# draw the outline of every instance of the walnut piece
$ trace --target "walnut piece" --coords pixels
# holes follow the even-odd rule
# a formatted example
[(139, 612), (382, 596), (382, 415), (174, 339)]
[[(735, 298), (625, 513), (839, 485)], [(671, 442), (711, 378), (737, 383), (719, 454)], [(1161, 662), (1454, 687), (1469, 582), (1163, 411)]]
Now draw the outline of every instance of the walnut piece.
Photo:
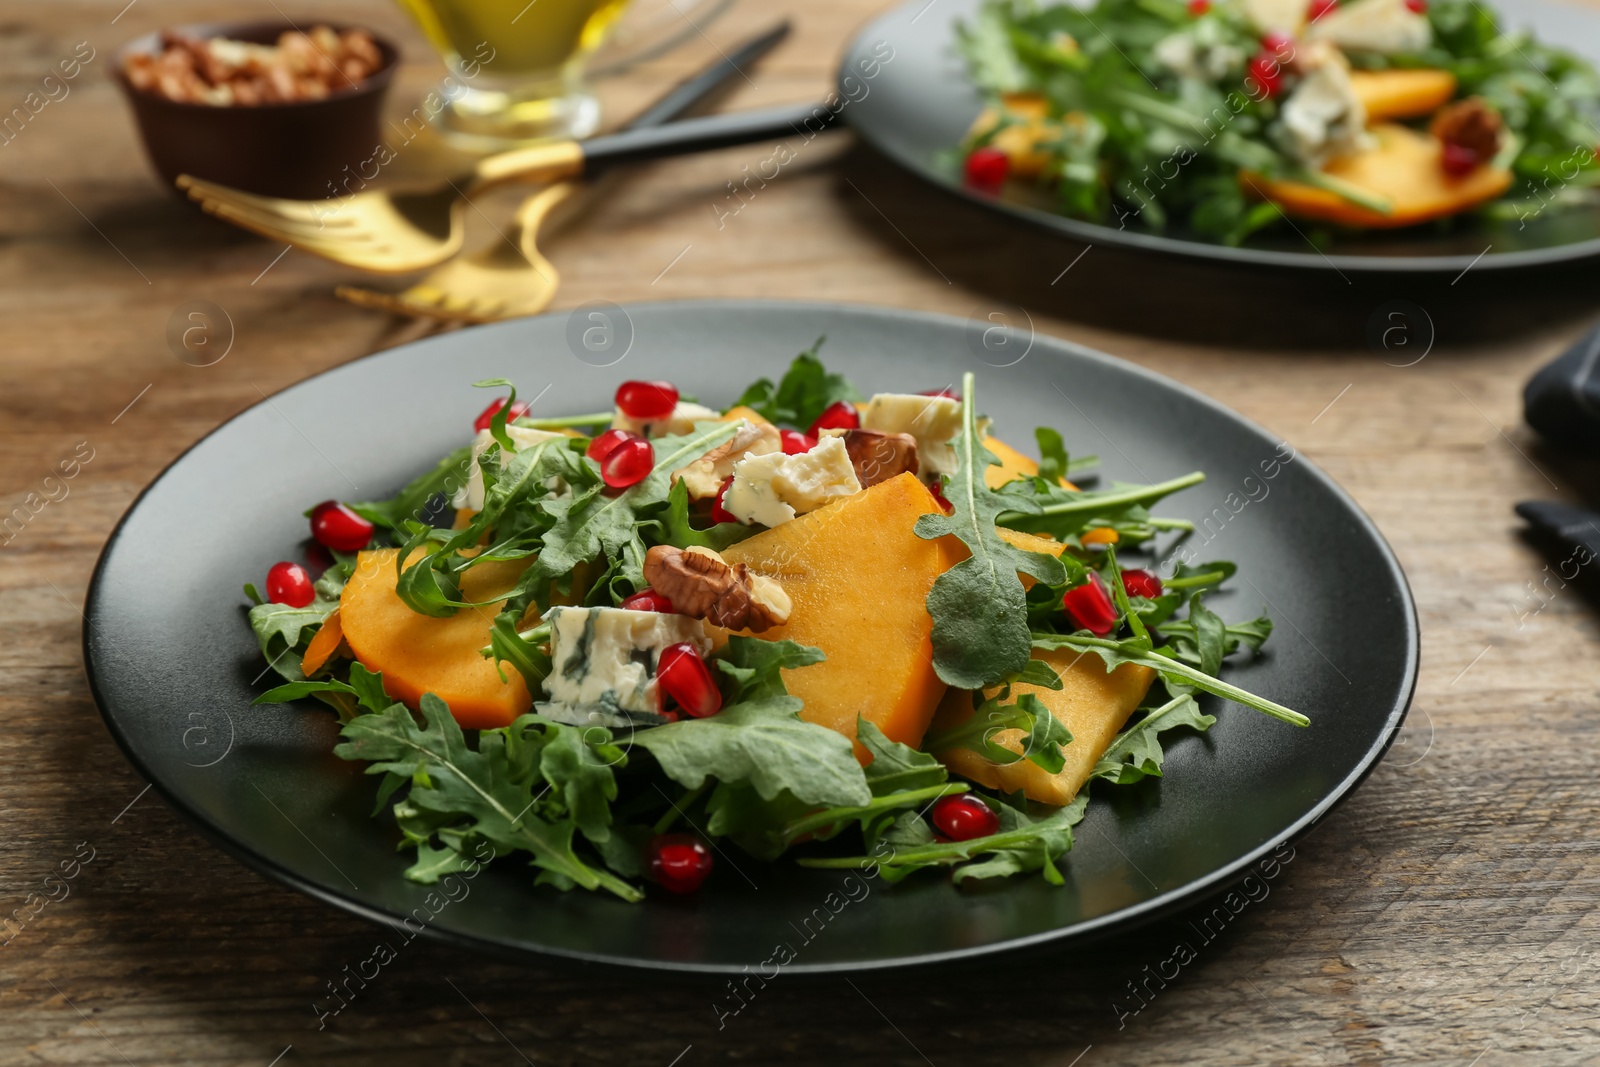
[(1471, 151), (1480, 162), (1487, 162), (1495, 156), (1499, 148), (1502, 123), (1500, 115), (1480, 97), (1469, 97), (1442, 107), (1435, 115), (1429, 126), (1430, 132), (1442, 142), (1461, 146)]
[(777, 430), (769, 424), (760, 424), (741, 419), (741, 425), (733, 438), (671, 474), (671, 480), (684, 482), (691, 499), (710, 499), (720, 492), (723, 483), (732, 473), (733, 465), (747, 453), (764, 454), (781, 451), (781, 440)]
[(647, 551), (643, 575), (652, 588), (670, 601), (678, 613), (707, 621), (724, 628), (759, 633), (788, 621), (792, 608), (790, 598), (777, 582), (751, 572), (744, 563), (729, 565), (717, 552), (697, 546), (682, 550), (671, 546), (654, 546)]
[(837, 434), (844, 438), (845, 446), (860, 484), (864, 489), (888, 480), (902, 473), (918, 474), (919, 468), (918, 452), (915, 438), (909, 434), (860, 429), (849, 429)]

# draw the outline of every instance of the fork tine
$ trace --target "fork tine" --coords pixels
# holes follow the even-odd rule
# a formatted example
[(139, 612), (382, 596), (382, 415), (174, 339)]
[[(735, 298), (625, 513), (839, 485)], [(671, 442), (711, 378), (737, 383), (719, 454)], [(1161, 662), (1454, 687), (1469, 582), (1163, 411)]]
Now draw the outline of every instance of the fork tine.
[(184, 175), (177, 182), (188, 194), (190, 198), (204, 203), (207, 199), (231, 205), (248, 208), (277, 217), (335, 225), (346, 224), (354, 220), (340, 219), (340, 202), (323, 200), (313, 201), (298, 201), (252, 194), (230, 187)]
[(314, 234), (249, 215), (241, 215), (222, 205), (207, 208), (213, 214), (233, 224), (273, 240), (289, 244), (330, 260), (357, 267), (366, 267), (371, 258), (363, 242), (318, 239)]
[(373, 236), (369, 230), (363, 227), (347, 227), (339, 229), (324, 229), (315, 223), (283, 218), (249, 208), (212, 201), (202, 202), (202, 207), (212, 213), (233, 221), (249, 220), (283, 232), (300, 234), (307, 240), (345, 246), (373, 240)]

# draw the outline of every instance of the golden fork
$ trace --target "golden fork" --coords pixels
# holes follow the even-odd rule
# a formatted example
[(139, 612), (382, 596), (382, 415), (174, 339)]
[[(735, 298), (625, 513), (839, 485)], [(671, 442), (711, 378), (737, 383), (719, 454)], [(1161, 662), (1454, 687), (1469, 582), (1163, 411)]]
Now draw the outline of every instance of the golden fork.
[(468, 174), (430, 192), (404, 193), (374, 190), (325, 201), (297, 201), (246, 193), (182, 174), (177, 183), (209, 213), (276, 241), (280, 241), (338, 263), (380, 273), (403, 273), (435, 266), (459, 252), (464, 238), (464, 199), (508, 182), (550, 183), (593, 176), (607, 167), (715, 149), (828, 128), (838, 115), (824, 104), (783, 106), (684, 120), (657, 127), (626, 131), (583, 141), (555, 141), (492, 156), (479, 161)]
[(559, 284), (559, 272), (536, 246), (541, 226), (551, 211), (581, 187), (575, 182), (560, 182), (525, 200), (514, 218), (517, 235), (515, 247), (507, 240), (497, 240), (482, 252), (453, 258), (429, 273), (423, 280), (400, 292), (390, 293), (348, 285), (337, 286), (334, 294), (351, 303), (404, 316), (454, 322), (479, 323), (538, 314), (551, 303)]
[[(458, 322), (484, 322), (538, 314), (551, 303), (559, 283), (559, 273), (538, 248), (538, 236), (549, 215), (580, 187), (574, 182), (559, 182), (525, 200), (515, 216), (516, 239), (498, 240), (480, 252), (451, 259), (408, 288), (395, 294), (349, 285), (336, 288), (336, 295), (354, 304), (406, 316)], [(741, 45), (672, 89), (655, 103), (628, 122), (622, 129), (638, 129), (663, 125), (680, 117), (785, 39), (791, 25), (786, 21)]]

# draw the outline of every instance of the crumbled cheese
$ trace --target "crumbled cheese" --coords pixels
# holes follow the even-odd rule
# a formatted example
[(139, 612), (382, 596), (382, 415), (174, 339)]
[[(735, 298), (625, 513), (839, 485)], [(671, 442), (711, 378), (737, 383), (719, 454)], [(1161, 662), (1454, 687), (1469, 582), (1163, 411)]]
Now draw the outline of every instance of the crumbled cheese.
[(925, 478), (941, 474), (953, 474), (958, 466), (956, 453), (950, 442), (961, 432), (962, 402), (949, 397), (880, 393), (871, 398), (861, 418), (861, 428), (884, 432), (909, 434), (917, 441), (919, 474)]
[(549, 700), (538, 705), (540, 714), (574, 725), (621, 725), (658, 722), (660, 709), (656, 679), (661, 651), (676, 643), (690, 643), (704, 656), (713, 648), (700, 620), (681, 615), (610, 608), (556, 607), (549, 609), (543, 618), (551, 625), (551, 671), (542, 684)]
[(741, 418), (739, 429), (731, 440), (716, 448), (672, 474), (672, 481), (683, 480), (691, 499), (708, 499), (717, 495), (723, 483), (733, 472), (734, 465), (746, 454), (763, 455), (782, 451), (781, 438), (776, 428), (766, 423), (755, 423)]
[(1240, 48), (1222, 39), (1221, 24), (1210, 20), (1197, 23), (1193, 29), (1171, 34), (1157, 41), (1151, 53), (1163, 66), (1185, 78), (1206, 82), (1220, 82), (1243, 67), (1246, 57)]
[(815, 510), (833, 500), (860, 492), (861, 487), (842, 437), (826, 436), (807, 452), (789, 456), (781, 452), (758, 455), (748, 453), (733, 466), (733, 481), (723, 500), (723, 507), (742, 523), (778, 526), (800, 514)]
[(1427, 17), (1411, 10), (1403, 0), (1355, 0), (1350, 3), (1342, 4), (1309, 26), (1308, 37), (1313, 40), (1324, 40), (1348, 51), (1363, 51), (1384, 54), (1400, 54), (1415, 53), (1426, 49), (1432, 42), (1431, 26)]
[(1285, 33), (1297, 38), (1305, 24), (1307, 5), (1303, 0), (1243, 0), (1242, 7), (1247, 18), (1261, 34), (1275, 31)]
[(1285, 146), (1293, 156), (1310, 168), (1318, 168), (1333, 158), (1366, 148), (1371, 138), (1366, 132), (1366, 112), (1343, 65), (1337, 62), (1326, 62), (1303, 78), (1283, 105), (1282, 118)]
[[(466, 483), (454, 495), (451, 505), (458, 509), (482, 510), (484, 501), (484, 483), (478, 459), (496, 442), (490, 430), (486, 429), (478, 432), (472, 441), (471, 466)], [(565, 435), (558, 432), (529, 428), (508, 424), (505, 430), (515, 446), (513, 451), (519, 451), (544, 441), (565, 439)], [(558, 491), (560, 487), (546, 486)]]
[(719, 419), (720, 412), (693, 402), (679, 401), (670, 415), (665, 418), (652, 421), (634, 419), (622, 412), (620, 408), (614, 410), (611, 427), (650, 437), (670, 435), (686, 435), (692, 432), (696, 422)]

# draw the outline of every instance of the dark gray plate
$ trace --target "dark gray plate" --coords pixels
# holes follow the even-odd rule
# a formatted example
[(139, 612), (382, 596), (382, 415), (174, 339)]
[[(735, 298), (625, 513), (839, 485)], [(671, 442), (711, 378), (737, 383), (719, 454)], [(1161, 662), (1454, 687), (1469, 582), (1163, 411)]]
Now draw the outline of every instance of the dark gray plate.
[[(294, 386), (233, 418), (174, 462), (137, 500), (106, 546), (89, 591), (84, 645), (90, 681), (108, 726), (137, 769), (217, 843), (253, 867), (317, 897), (383, 923), (417, 913), (431, 935), (478, 948), (654, 968), (724, 972), (763, 962), (785, 941), (796, 950), (795, 972), (892, 967), (1073, 938), (1150, 918), (1239, 878), (1253, 862), (1311, 825), (1370, 771), (1399, 728), (1413, 688), (1419, 647), (1413, 605), (1401, 570), (1372, 523), (1326, 476), (1301, 457), (1264, 478), (1278, 442), (1214, 401), (1143, 370), (1063, 341), (1039, 336), (1014, 366), (985, 366), (962, 320), (891, 310), (783, 303), (689, 302), (547, 316), (458, 332), (363, 358)], [(302, 557), (306, 506), (324, 498), (385, 496), (464, 441), (486, 395), (468, 384), (483, 377), (512, 377), (543, 413), (604, 410), (620, 377), (667, 378), (709, 402), (729, 403), (752, 377), (779, 374), (794, 354), (825, 332), (824, 357), (868, 391), (937, 388), (976, 368), (982, 405), (1007, 436), (1025, 445), (1036, 423), (1059, 426), (1075, 451), (1102, 455), (1107, 479), (1161, 480), (1201, 467), (1211, 478), (1162, 509), (1205, 526), (1200, 557), (1241, 561), (1239, 590), (1215, 599), (1226, 619), (1252, 617), (1269, 601), (1279, 628), (1264, 659), (1233, 669), (1231, 679), (1309, 714), (1315, 725), (1301, 731), (1236, 706), (1221, 707), (1210, 737), (1184, 736), (1169, 747), (1168, 776), (1093, 803), (1059, 889), (1033, 877), (962, 892), (935, 873), (892, 887), (839, 873), (726, 859), (700, 898), (628, 905), (602, 895), (533, 888), (528, 868), (506, 862), (478, 876), (465, 899), (447, 904), (404, 879), (393, 827), (370, 818), (376, 780), (331, 755), (337, 723), (317, 707), (249, 706), (269, 683), (245, 620), (241, 582), (260, 581), (274, 560)], [(632, 338), (626, 359), (582, 347), (584, 327)]]
[[(1158, 234), (1130, 222), (1127, 228), (1066, 218), (1051, 211), (1047, 194), (1014, 183), (1000, 198), (965, 189), (957, 171), (940, 158), (960, 141), (980, 111), (981, 100), (953, 46), (955, 25), (970, 18), (984, 0), (910, 0), (867, 24), (847, 50), (840, 71), (839, 92), (848, 102), (842, 111), (855, 131), (891, 158), (932, 183), (999, 212), (1084, 242), (1238, 263), (1324, 270), (1461, 272), (1474, 263), (1476, 270), (1544, 265), (1600, 254), (1600, 207), (1545, 212), (1528, 220), (1497, 223), (1471, 217), (1394, 232), (1329, 231), (1333, 237), (1319, 252), (1305, 237), (1307, 222), (1253, 236), (1241, 247), (1230, 247), (1177, 227)], [(1600, 62), (1600, 12), (1534, 0), (1496, 0), (1506, 27), (1532, 29), (1540, 40), (1557, 43)]]

